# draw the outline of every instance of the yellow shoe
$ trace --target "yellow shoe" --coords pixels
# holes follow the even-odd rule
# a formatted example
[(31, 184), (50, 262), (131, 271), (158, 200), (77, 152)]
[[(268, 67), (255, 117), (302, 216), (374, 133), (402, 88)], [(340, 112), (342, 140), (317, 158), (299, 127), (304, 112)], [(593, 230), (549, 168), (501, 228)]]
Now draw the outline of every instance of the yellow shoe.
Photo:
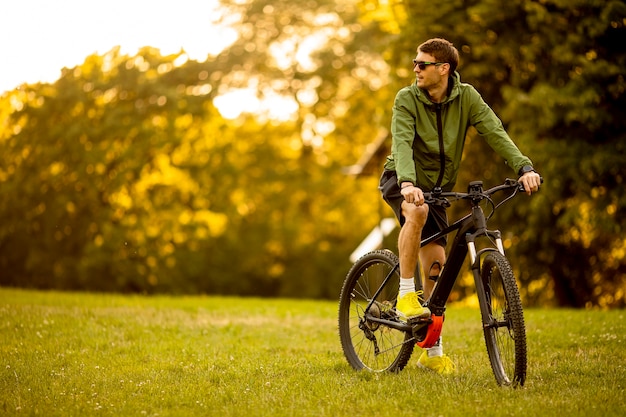
[(452, 374), (455, 370), (455, 366), (451, 359), (446, 355), (431, 357), (428, 356), (428, 351), (425, 349), (418, 360), (418, 367), (431, 370), (441, 375), (448, 375)]
[(419, 301), (418, 294), (415, 292), (410, 292), (403, 296), (402, 298), (398, 297), (396, 307), (396, 311), (398, 315), (401, 319), (405, 320), (418, 317), (429, 317), (431, 314), (430, 310), (426, 307), (422, 306)]

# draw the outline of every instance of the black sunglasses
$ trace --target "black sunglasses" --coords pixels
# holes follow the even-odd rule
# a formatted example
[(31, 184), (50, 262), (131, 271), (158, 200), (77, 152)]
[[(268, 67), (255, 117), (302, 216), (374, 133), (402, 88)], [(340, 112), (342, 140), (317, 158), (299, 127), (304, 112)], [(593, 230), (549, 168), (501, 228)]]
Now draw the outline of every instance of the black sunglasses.
[(429, 65), (433, 65), (437, 66), (445, 64), (444, 62), (433, 62), (417, 61), (415, 58), (413, 61), (414, 67), (416, 66), (421, 70), (425, 70)]

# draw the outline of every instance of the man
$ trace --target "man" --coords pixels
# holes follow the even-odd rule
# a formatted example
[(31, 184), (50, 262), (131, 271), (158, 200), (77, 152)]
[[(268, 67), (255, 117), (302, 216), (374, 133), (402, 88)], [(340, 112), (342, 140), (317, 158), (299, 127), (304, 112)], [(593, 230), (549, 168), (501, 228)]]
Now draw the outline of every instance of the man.
[[(396, 96), (393, 108), (391, 129), (392, 137), (391, 154), (387, 158), (380, 185), (384, 199), (393, 209), (401, 224), (398, 246), (400, 263), (400, 284), (396, 310), (402, 319), (430, 316), (430, 309), (421, 305), (414, 281), (419, 258), (425, 279), (423, 296), (427, 300), (445, 261), (445, 238), (432, 242), (420, 249), (420, 240), (431, 236), (448, 226), (445, 208), (425, 205), (423, 192), (439, 187), (444, 191), (451, 191), (456, 181), (466, 135), (470, 126), (474, 126), (478, 132), (487, 142), (520, 176), (520, 181), (529, 195), (540, 187), (540, 177), (533, 169), (531, 160), (522, 154), (505, 131), (500, 120), (471, 85), (460, 82), (460, 76), (456, 70), (459, 60), (458, 50), (448, 40), (437, 38), (428, 40), (419, 46), (414, 61), (415, 83), (400, 90)], [(454, 371), (454, 365), (448, 356), (444, 354), (440, 338), (434, 347), (424, 350), (418, 361), (418, 366), (436, 371), (441, 374), (448, 374)]]

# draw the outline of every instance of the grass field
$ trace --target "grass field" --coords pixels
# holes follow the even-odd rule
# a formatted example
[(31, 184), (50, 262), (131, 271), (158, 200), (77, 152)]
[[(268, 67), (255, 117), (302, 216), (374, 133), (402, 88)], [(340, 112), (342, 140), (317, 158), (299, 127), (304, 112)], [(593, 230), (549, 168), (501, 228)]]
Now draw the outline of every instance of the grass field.
[(477, 309), (452, 305), (447, 311), (444, 338), (445, 348), (457, 365), (457, 374), (445, 378), (416, 368), (417, 350), (406, 369), (398, 374), (376, 374), (352, 371), (343, 356), (336, 331), (336, 302), (212, 297), (150, 297), (27, 291), (0, 288), (0, 415), (87, 416), (390, 416), (626, 416), (626, 311), (551, 310), (531, 309), (526, 311), (529, 363), (528, 383), (522, 390), (498, 387), (489, 367)]

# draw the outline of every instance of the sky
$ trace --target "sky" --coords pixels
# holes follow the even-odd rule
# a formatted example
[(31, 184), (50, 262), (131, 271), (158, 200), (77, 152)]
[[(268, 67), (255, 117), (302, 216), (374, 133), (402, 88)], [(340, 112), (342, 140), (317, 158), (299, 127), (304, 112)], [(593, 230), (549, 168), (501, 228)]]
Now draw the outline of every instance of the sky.
[(86, 57), (95, 53), (100, 55), (119, 45), (123, 53), (133, 55), (142, 46), (158, 47), (163, 55), (185, 50), (191, 59), (203, 61), (210, 54), (216, 54), (234, 40), (234, 32), (221, 29), (210, 22), (218, 15), (217, 0), (5, 0), (0, 9), (0, 93), (16, 88), (23, 83), (54, 82), (60, 77), (62, 67), (70, 68), (82, 64)]

